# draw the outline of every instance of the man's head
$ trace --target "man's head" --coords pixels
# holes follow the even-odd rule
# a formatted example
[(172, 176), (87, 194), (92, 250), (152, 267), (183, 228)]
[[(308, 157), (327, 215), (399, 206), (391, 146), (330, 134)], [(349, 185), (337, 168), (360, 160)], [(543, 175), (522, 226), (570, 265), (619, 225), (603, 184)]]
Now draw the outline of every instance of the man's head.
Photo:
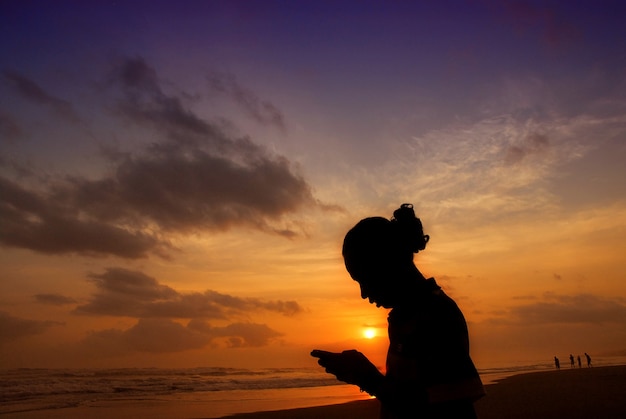
[(413, 259), (413, 254), (424, 249), (429, 236), (424, 236), (420, 220), (415, 217), (412, 207), (405, 203), (401, 208), (396, 211), (392, 220), (381, 217), (372, 217), (363, 219), (352, 228), (345, 236), (342, 252), (346, 268), (352, 278), (360, 283), (362, 298), (369, 298), (371, 302), (387, 307), (398, 289), (398, 284), (407, 279), (407, 273), (414, 270)]

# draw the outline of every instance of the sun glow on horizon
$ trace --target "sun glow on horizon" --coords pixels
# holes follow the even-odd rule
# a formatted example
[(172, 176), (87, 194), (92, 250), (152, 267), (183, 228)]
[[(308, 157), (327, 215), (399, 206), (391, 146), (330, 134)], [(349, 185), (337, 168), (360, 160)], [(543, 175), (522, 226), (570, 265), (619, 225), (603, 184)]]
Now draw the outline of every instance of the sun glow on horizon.
[(368, 339), (373, 339), (377, 334), (376, 330), (373, 328), (365, 328), (363, 332), (363, 336)]

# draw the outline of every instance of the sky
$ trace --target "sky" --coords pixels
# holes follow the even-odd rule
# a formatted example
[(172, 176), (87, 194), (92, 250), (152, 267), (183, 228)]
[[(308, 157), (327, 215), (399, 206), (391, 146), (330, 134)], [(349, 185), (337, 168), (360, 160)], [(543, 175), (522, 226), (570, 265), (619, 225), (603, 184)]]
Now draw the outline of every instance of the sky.
[(340, 251), (344, 234), (363, 217), (389, 216), (403, 203), (413, 203), (431, 241), (414, 259), (425, 276), (434, 278), (461, 308), (469, 325), (472, 357), (479, 369), (588, 353), (595, 357), (626, 354), (626, 101), (626, 4), (621, 1), (274, 1), (56, 1), (0, 0), (0, 368), (35, 367), (316, 367), (310, 349), (359, 349), (381, 367), (385, 362), (387, 312), (361, 300), (358, 285), (346, 274)]

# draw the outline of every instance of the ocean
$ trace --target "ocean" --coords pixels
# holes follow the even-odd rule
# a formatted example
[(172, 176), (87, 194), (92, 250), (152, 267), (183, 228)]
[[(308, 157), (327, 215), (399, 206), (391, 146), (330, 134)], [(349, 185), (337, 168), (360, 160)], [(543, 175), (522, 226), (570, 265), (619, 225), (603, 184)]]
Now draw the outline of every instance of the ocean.
[[(340, 384), (320, 368), (286, 368), (246, 369), (201, 367), (181, 369), (141, 368), (105, 369), (10, 369), (0, 370), (0, 414), (3, 418), (18, 417), (25, 412), (42, 413), (31, 417), (51, 417), (50, 412), (59, 411), (66, 408), (95, 406), (111, 406), (117, 403), (132, 404), (165, 404), (169, 401), (197, 404), (204, 418), (218, 418), (237, 413), (241, 413), (335, 404), (371, 398), (354, 386)], [(554, 363), (548, 361), (540, 363), (521, 363), (517, 365), (479, 370), (484, 383), (489, 384), (505, 377), (519, 373), (554, 369)], [(626, 363), (626, 357), (594, 359), (594, 365), (622, 365)], [(569, 361), (562, 363), (561, 368), (569, 368)]]

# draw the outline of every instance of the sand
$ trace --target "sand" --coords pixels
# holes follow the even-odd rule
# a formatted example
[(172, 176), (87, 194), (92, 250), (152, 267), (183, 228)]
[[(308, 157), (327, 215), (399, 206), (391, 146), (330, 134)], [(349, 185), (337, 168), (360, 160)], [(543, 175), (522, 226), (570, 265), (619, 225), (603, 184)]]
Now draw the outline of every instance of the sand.
[[(495, 384), (486, 386), (488, 395), (475, 404), (479, 419), (552, 419), (556, 418), (579, 419), (626, 419), (626, 366), (611, 366), (528, 373), (506, 378)], [(351, 418), (374, 419), (378, 417), (378, 403), (375, 399), (330, 406), (269, 412), (233, 415), (230, 419), (347, 419)]]

